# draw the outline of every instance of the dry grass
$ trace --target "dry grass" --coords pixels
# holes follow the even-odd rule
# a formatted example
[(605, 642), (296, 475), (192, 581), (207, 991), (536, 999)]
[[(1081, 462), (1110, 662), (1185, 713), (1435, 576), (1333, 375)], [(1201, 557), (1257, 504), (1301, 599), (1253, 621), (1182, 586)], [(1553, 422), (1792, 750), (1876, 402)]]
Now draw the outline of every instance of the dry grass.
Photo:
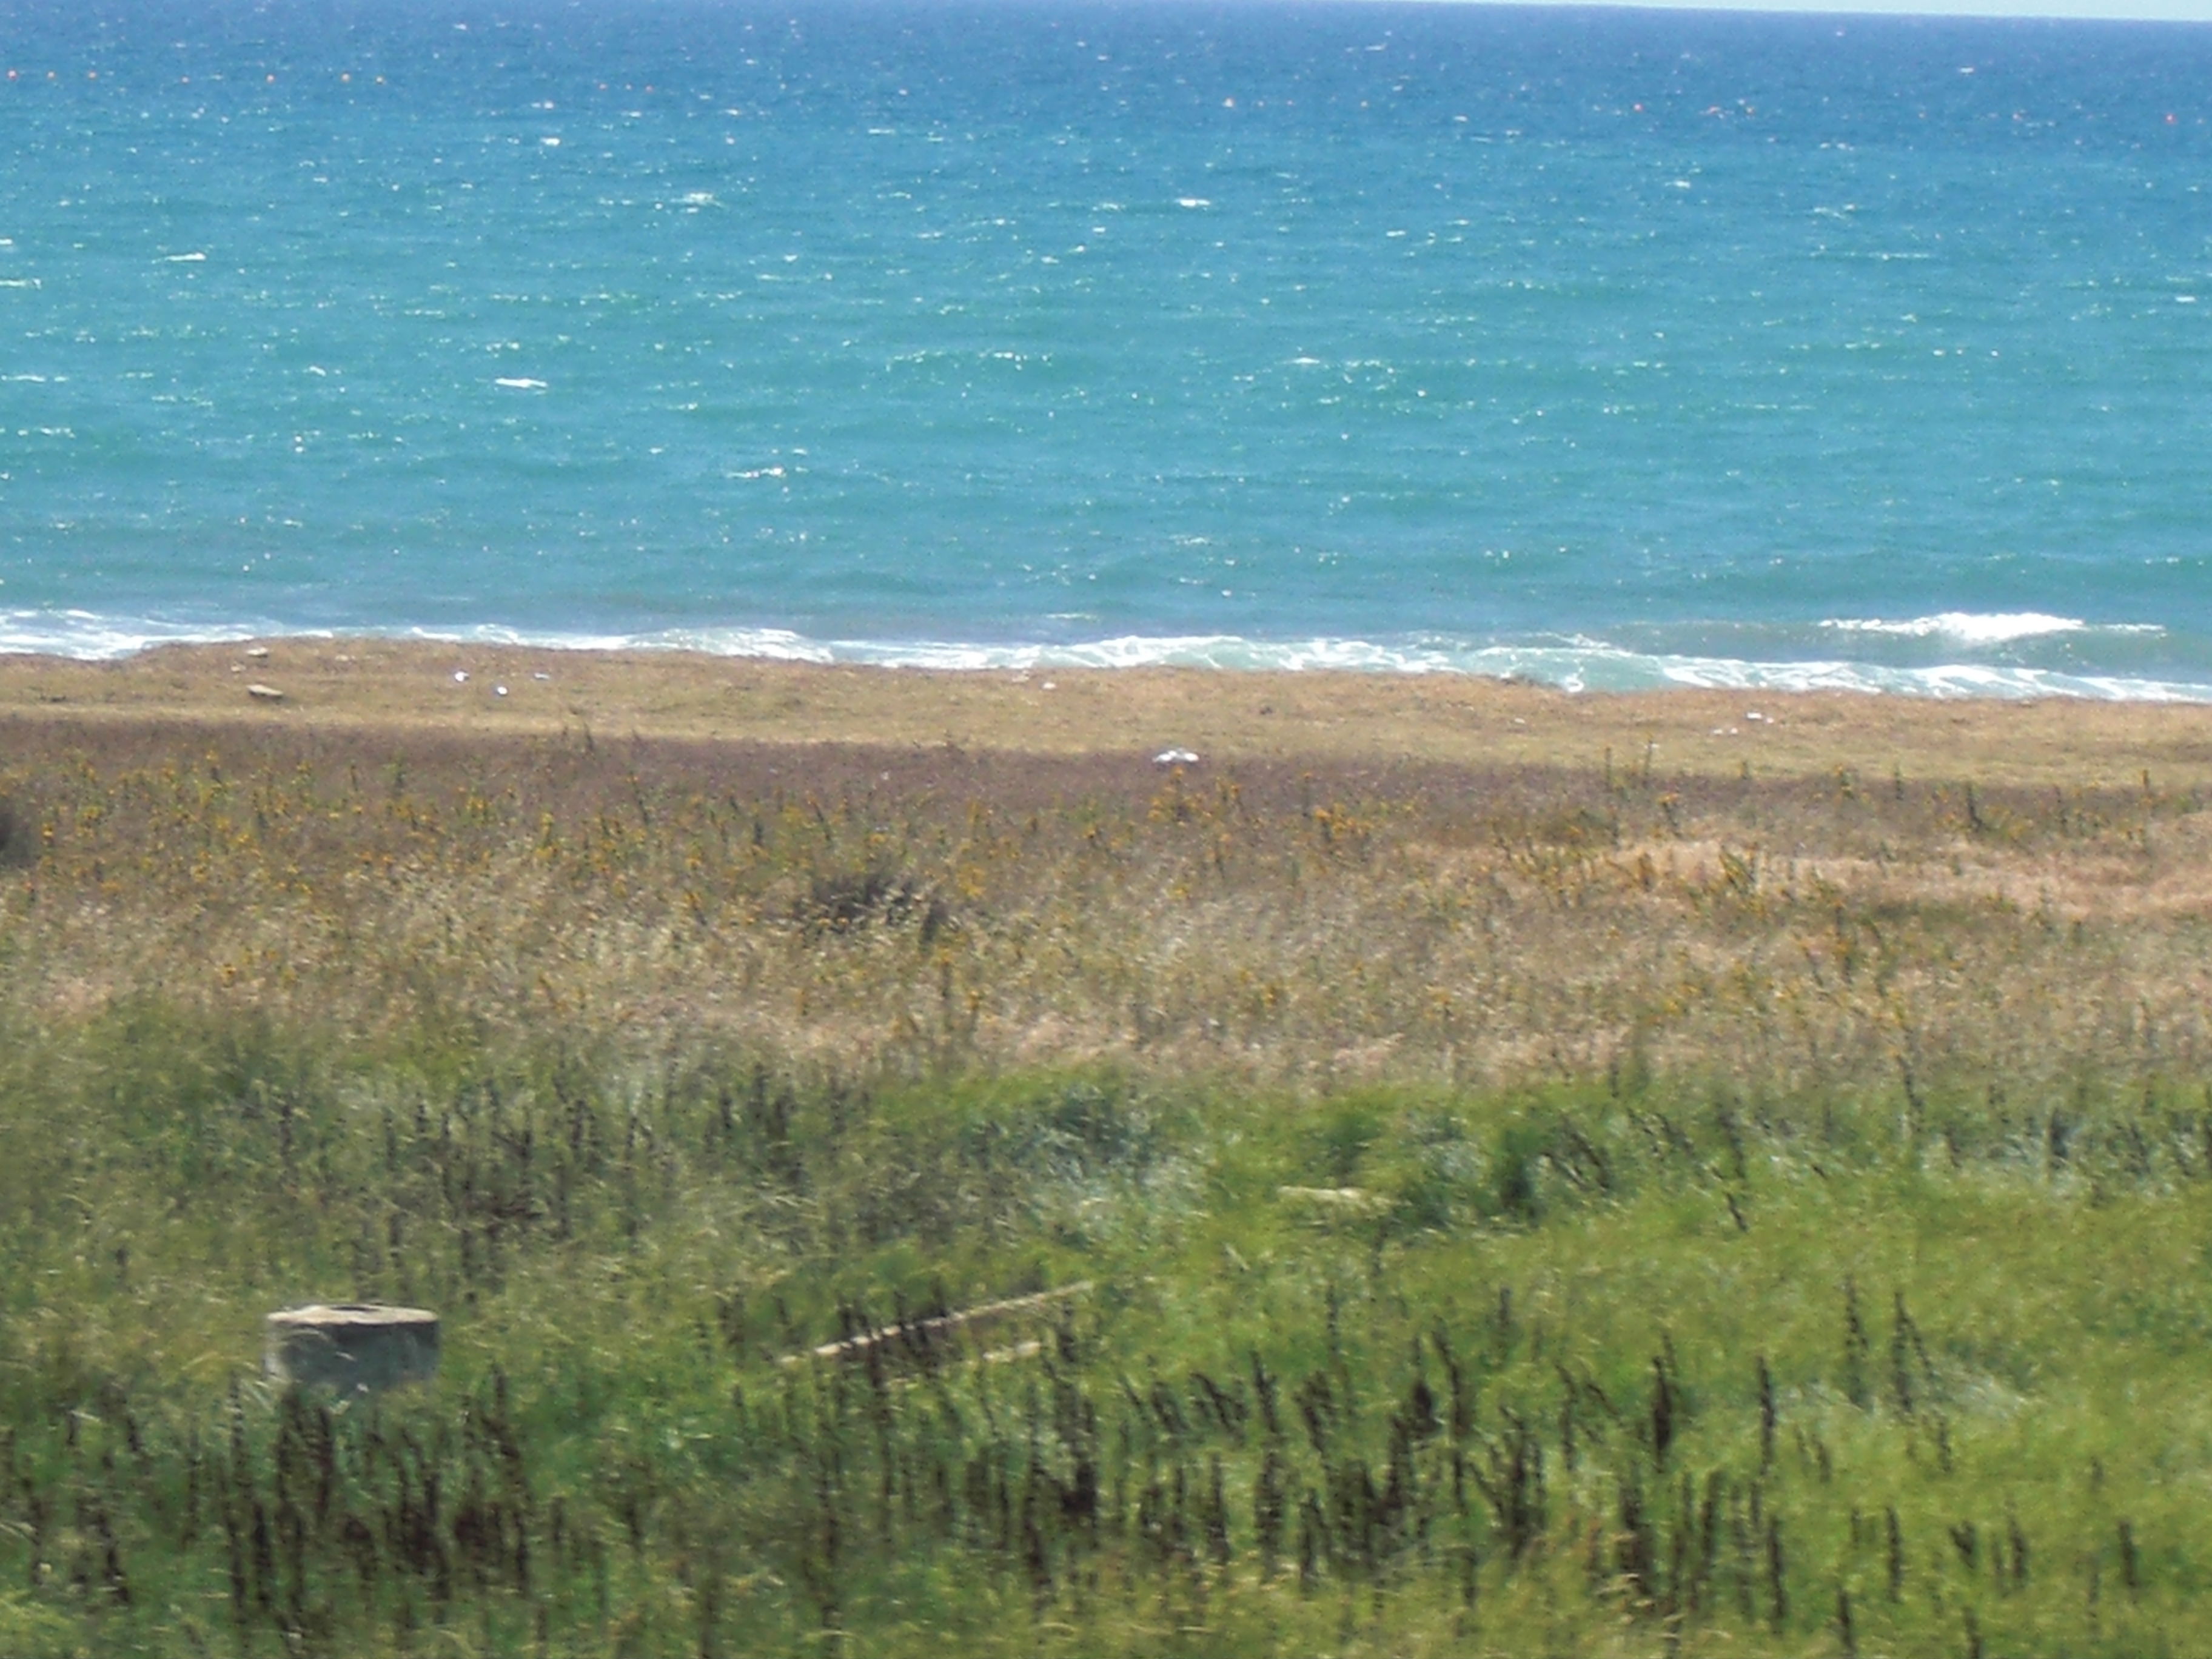
[(1735, 778), (1636, 768), (1250, 758), (1175, 771), (1130, 755), (1021, 756), (959, 748), (686, 741), (42, 718), (6, 726), (0, 793), (12, 805), (0, 923), (10, 1005), (52, 1020), (143, 993), (382, 1033), (447, 1020), (518, 1033), (556, 1021), (652, 1050), (710, 1040), (854, 1072), (1115, 1060), (1183, 1072), (1327, 1086), (1370, 1076), (1489, 1085), (1634, 1067), (1728, 1072), (1784, 1088), (1810, 1080), (2197, 1067), (2207, 1055), (2208, 817), (2199, 789), (1966, 784), (1895, 774)]

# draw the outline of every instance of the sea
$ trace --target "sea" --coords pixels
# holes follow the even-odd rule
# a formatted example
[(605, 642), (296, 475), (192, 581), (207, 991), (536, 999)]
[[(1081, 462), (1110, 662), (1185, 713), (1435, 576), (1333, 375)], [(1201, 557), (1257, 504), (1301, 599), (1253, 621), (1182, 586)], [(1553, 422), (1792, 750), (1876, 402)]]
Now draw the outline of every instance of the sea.
[(2212, 26), (1247, 0), (0, 0), (0, 649), (106, 658), (165, 641), (350, 633), (981, 668), (1161, 664), (1519, 676), (1592, 690), (1690, 684), (1961, 696), (2212, 700)]

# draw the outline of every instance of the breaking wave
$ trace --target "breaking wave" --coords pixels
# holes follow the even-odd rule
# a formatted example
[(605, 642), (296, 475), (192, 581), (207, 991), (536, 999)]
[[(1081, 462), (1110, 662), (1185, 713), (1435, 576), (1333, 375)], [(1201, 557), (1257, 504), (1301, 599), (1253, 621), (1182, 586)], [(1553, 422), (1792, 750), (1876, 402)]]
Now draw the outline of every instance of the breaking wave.
[[(354, 630), (289, 627), (265, 619), (211, 624), (112, 617), (82, 611), (0, 611), (0, 650), (91, 659), (116, 659), (162, 645), (284, 636), (331, 638), (339, 632), (454, 642), (597, 651), (690, 651), (731, 657), (966, 671), (1173, 666), (1233, 672), (1333, 671), (1525, 679), (1573, 691), (1623, 692), (1680, 687), (1789, 691), (1837, 690), (1939, 698), (2080, 698), (2115, 701), (2212, 702), (2212, 682), (2115, 672), (2077, 662), (2062, 668), (1994, 659), (1897, 664), (1841, 651), (1798, 660), (1636, 648), (1585, 636), (1487, 641), (1432, 636), (1392, 641), (1337, 637), (1260, 641), (1233, 635), (1127, 635), (1071, 642), (981, 642), (817, 638), (781, 628), (735, 627), (599, 633), (526, 629), (495, 624)], [(2142, 625), (2099, 626), (2035, 613), (1982, 617), (1956, 613), (1897, 623), (1827, 621), (1818, 626), (1839, 647), (1856, 637), (1909, 637), (1985, 648), (2051, 634), (2154, 635), (2160, 630)]]

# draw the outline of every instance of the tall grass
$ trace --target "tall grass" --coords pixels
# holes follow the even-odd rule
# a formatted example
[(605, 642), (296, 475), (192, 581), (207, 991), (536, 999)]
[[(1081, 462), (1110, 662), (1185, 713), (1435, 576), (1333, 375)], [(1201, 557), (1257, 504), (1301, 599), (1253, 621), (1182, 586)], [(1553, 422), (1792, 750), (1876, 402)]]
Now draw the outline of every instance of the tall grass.
[[(2212, 1123), (2202, 1042), (2200, 804), (2148, 791), (2032, 796), (1881, 779), (1690, 787), (1599, 775), (1259, 772), (1210, 779), (1108, 762), (1013, 770), (985, 757), (566, 746), (336, 751), (39, 728), (9, 748), (0, 1079), (0, 1649), (9, 1652), (2148, 1652), (2201, 1647), (2212, 1421), (2199, 1386)], [(420, 1303), (447, 1319), (442, 1376), (371, 1401), (272, 1390), (254, 1370), (264, 1313), (316, 1297)], [(1090, 1291), (969, 1327), (928, 1316), (1083, 1281)]]
[(1174, 1072), (1328, 1087), (1379, 1076), (1484, 1086), (1638, 1066), (1732, 1068), (1766, 1082), (2049, 1074), (2054, 1066), (2198, 1066), (2206, 1054), (2208, 816), (2194, 790), (2008, 790), (1902, 778), (1670, 779), (1638, 771), (1255, 766), (1185, 775), (1130, 759), (1024, 760), (961, 752), (383, 738), (23, 723), (9, 728), (0, 787), (15, 822), (0, 890), (9, 1006), (64, 1018), (144, 989), (206, 1006), (342, 1022), (364, 1040), (421, 1026), (520, 1033), (548, 1024), (618, 1037), (635, 1051), (714, 1039), (849, 1072), (1121, 1059)]
[[(46, 1619), (51, 1650), (748, 1652), (839, 1645), (894, 1654), (952, 1640), (988, 1651), (1808, 1650), (2140, 1652), (2202, 1638), (2197, 1587), (2212, 1540), (2193, 1489), (2212, 1465), (2197, 1356), (2208, 1310), (2197, 1241), (2212, 1212), (2212, 1114), (2199, 1087), (2093, 1085), (2028, 1115), (1978, 1097), (1758, 1097), (1660, 1083), (1474, 1094), (1391, 1088), (1310, 1100), (1192, 1089), (1110, 1073), (811, 1087), (731, 1060), (624, 1075), (554, 1042), (523, 1060), (456, 1048), (357, 1065), (273, 1030), (140, 1005), (13, 1048), (0, 1399), (0, 1574), (11, 1620)], [(447, 1369), (434, 1384), (367, 1401), (272, 1390), (251, 1371), (261, 1313), (306, 1295), (424, 1302), (447, 1315)], [(930, 1328), (930, 1313), (1085, 1279), (1093, 1290), (987, 1329)], [(830, 1360), (815, 1345), (888, 1331)]]

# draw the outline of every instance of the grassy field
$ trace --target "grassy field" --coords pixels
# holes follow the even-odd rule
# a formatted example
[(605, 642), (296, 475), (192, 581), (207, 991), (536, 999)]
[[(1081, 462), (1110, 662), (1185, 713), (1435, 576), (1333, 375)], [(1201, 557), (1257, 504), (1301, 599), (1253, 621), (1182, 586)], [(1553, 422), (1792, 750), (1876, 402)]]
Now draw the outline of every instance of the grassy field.
[[(1254, 750), (1179, 771), (1130, 753), (365, 726), (47, 714), (6, 726), (0, 787), (0, 1652), (551, 1652), (2194, 1653), (2210, 1643), (2212, 1410), (2202, 1389), (2212, 1203), (2209, 772), (1933, 769), (1804, 750), (1792, 768), (1668, 767), (1654, 740), (1575, 760)], [(447, 1330), (438, 1382), (367, 1402), (276, 1391), (258, 1375), (261, 1316), (306, 1299), (386, 1299), (439, 1309)], [(961, 1324), (932, 1316), (1054, 1291), (1068, 1293)]]

